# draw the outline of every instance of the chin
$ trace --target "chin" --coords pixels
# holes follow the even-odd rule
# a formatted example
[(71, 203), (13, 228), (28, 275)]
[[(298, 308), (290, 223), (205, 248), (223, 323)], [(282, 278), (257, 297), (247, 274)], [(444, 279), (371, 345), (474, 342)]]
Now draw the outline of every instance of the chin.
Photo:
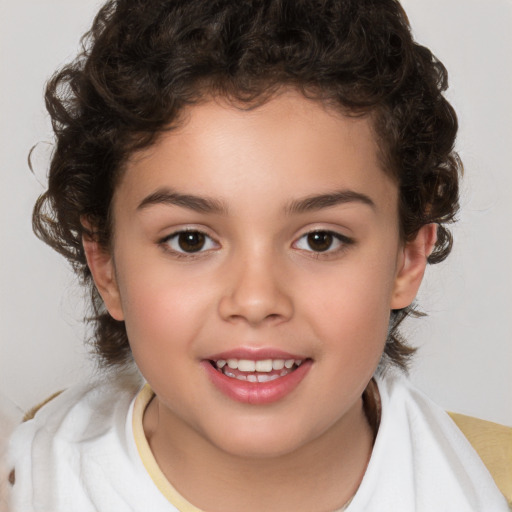
[(258, 421), (253, 419), (241, 424), (237, 422), (226, 422), (222, 431), (210, 436), (210, 442), (223, 452), (235, 457), (251, 459), (268, 459), (284, 457), (299, 451), (306, 445), (322, 434), (305, 432), (302, 428), (300, 432), (295, 431), (293, 425), (300, 426), (302, 422), (298, 420), (285, 420), (276, 425), (276, 421)]

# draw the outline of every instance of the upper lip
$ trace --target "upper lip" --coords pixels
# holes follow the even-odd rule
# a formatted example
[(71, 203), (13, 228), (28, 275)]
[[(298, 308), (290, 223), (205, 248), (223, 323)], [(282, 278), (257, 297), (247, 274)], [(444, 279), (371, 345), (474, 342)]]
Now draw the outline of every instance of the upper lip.
[(303, 360), (308, 358), (299, 354), (284, 351), (276, 348), (264, 348), (241, 347), (239, 348), (233, 349), (217, 353), (206, 358), (207, 359), (215, 361), (222, 359), (222, 360), (233, 359), (238, 359), (255, 360), (255, 361), (267, 359), (288, 359)]

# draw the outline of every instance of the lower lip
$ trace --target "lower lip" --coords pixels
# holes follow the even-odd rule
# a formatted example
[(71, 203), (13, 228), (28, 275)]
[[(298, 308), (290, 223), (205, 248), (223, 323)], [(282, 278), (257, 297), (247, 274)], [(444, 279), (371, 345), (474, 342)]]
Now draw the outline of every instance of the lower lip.
[(234, 378), (228, 377), (213, 367), (210, 361), (203, 361), (202, 364), (214, 386), (229, 398), (239, 402), (256, 405), (260, 405), (272, 403), (280, 400), (287, 396), (297, 387), (307, 374), (312, 365), (312, 360), (306, 360), (297, 368), (288, 374), (271, 381), (261, 383), (244, 381)]

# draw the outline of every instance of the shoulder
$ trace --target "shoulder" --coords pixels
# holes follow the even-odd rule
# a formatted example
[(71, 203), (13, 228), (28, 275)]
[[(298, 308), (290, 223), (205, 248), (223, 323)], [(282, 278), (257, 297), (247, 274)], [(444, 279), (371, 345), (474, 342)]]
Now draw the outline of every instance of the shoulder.
[(39, 405), (29, 411), (25, 416), (24, 421), (15, 432), (12, 439), (14, 444), (17, 437), (24, 434), (36, 437), (43, 436), (55, 439), (65, 438), (70, 442), (79, 442), (92, 436), (98, 435), (98, 431), (109, 427), (125, 416), (130, 404), (138, 389), (136, 382), (123, 379), (100, 379), (75, 385), (61, 392), (56, 393)]
[[(406, 377), (387, 375), (376, 377), (382, 406), (381, 422), (368, 469), (363, 482), (369, 494), (384, 500), (400, 496), (401, 508), (395, 506), (394, 510), (451, 510), (476, 512), (509, 510), (506, 503), (488, 471), (467, 439), (445, 411), (412, 385)], [(421, 504), (419, 509), (416, 504)]]
[(492, 422), (456, 413), (449, 412), (449, 415), (454, 422), (468, 440), (479, 456), (491, 474), (498, 487), (507, 499), (512, 509), (512, 428)]
[[(101, 467), (101, 461), (117, 452), (122, 452), (123, 437), (130, 405), (137, 391), (137, 387), (123, 379), (119, 380), (104, 380), (74, 386), (64, 391), (39, 408), (32, 418), (18, 426), (11, 438), (9, 448), (9, 462), (15, 473), (15, 480), (12, 492), (14, 510), (32, 510), (32, 504), (38, 502), (47, 504), (53, 510), (60, 510), (58, 502), (64, 491), (67, 495), (75, 494), (79, 503), (86, 474), (98, 473), (96, 466)], [(84, 510), (88, 510), (83, 502)]]

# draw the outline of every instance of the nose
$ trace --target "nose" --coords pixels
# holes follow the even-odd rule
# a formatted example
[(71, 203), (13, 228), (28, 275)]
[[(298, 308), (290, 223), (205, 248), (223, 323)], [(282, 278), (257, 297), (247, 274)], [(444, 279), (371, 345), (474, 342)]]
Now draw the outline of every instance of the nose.
[(270, 257), (261, 255), (242, 259), (229, 265), (223, 288), (223, 293), (219, 303), (219, 314), (224, 320), (232, 322), (245, 322), (253, 326), (271, 323), (276, 324), (289, 320), (293, 315), (293, 303), (287, 282), (286, 271)]

